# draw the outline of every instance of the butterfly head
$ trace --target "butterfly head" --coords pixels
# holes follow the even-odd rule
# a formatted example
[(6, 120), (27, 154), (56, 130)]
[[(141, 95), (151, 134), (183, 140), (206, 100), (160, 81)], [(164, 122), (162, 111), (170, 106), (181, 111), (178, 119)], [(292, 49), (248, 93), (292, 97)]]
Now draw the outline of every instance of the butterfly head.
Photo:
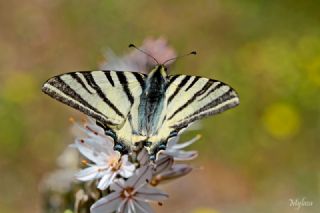
[(149, 74), (149, 77), (154, 76), (159, 76), (166, 77), (167, 75), (167, 68), (166, 66), (162, 64), (159, 64), (155, 66), (154, 69), (153, 68)]
[(152, 59), (157, 65), (153, 71), (152, 69), (152, 72), (160, 68), (160, 70), (164, 70), (162, 71), (166, 74), (162, 76), (166, 76), (167, 74), (167, 69), (166, 64), (169, 64), (169, 62), (174, 61), (180, 58), (190, 55), (196, 55), (197, 53), (196, 51), (192, 51), (189, 53), (183, 55), (175, 56), (177, 57), (170, 58), (161, 63), (151, 54), (139, 48), (133, 44), (129, 44), (129, 48), (134, 48), (144, 54)]

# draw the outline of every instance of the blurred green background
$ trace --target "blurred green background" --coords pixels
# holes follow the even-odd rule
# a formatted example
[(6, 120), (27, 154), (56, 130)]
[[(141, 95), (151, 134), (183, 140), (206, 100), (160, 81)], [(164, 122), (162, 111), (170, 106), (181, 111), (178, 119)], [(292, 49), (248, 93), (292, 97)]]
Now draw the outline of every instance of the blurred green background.
[[(41, 85), (48, 77), (69, 71), (97, 69), (107, 48), (111, 48), (119, 55), (128, 52), (127, 45), (133, 43), (140, 45), (146, 37), (165, 37), (178, 53), (185, 53), (194, 49), (198, 51), (198, 56), (179, 60), (173, 69), (173, 73), (180, 73), (200, 75), (221, 80), (233, 86), (240, 93), (241, 103), (239, 107), (202, 122), (202, 139), (192, 147), (200, 152), (200, 158), (192, 164), (196, 167), (192, 174), (165, 187), (172, 198), (161, 207), (157, 207), (157, 212), (184, 212), (205, 213), (238, 212), (297, 212), (290, 204), (289, 199), (305, 199), (313, 202), (313, 207), (302, 207), (298, 212), (317, 212), (320, 208), (320, 172), (319, 168), (320, 98), (320, 1), (276, 0), (229, 0), (123, 1), (93, 0), (89, 1), (69, 0), (48, 0), (8, 1), (0, 0), (0, 190), (0, 213), (31, 212), (41, 212), (38, 185), (44, 175), (56, 167), (55, 159), (72, 140), (68, 117), (81, 118), (81, 114), (53, 100), (41, 93)], [(190, 138), (195, 133), (188, 133), (183, 138)]]

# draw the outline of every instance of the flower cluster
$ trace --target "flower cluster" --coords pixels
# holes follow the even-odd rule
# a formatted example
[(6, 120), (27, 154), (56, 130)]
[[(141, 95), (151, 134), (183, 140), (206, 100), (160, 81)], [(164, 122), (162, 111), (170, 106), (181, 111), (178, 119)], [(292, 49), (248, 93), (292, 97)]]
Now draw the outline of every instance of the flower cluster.
[(161, 154), (154, 164), (150, 162), (146, 149), (141, 149), (135, 160), (132, 156), (126, 155), (121, 156), (118, 152), (113, 150), (113, 144), (112, 139), (105, 135), (103, 129), (94, 123), (93, 119), (89, 118), (81, 124), (75, 123), (74, 125), (77, 130), (78, 137), (71, 146), (77, 149), (85, 159), (81, 161), (85, 167), (76, 174), (76, 178), (80, 181), (87, 182), (94, 182), (97, 189), (102, 192), (99, 198), (91, 207), (91, 212), (95, 213), (104, 212), (134, 212), (138, 211), (145, 212), (152, 212), (148, 202), (160, 202), (168, 198), (168, 195), (155, 187), (161, 183), (181, 177), (189, 173), (193, 168), (187, 164), (181, 163), (175, 163), (176, 159), (178, 162), (194, 159), (197, 155), (197, 151), (187, 151), (181, 150), (197, 140), (200, 136), (197, 136), (191, 140), (184, 143), (178, 143), (178, 138), (173, 139), (168, 142), (167, 150)]
[(82, 155), (86, 158), (93, 163), (90, 163), (86, 160), (81, 161), (88, 166), (88, 167), (80, 171), (76, 176), (78, 180), (82, 181), (99, 180), (98, 183), (97, 188), (101, 190), (107, 189), (110, 185), (116, 178), (118, 176), (125, 178), (132, 176), (136, 166), (128, 161), (128, 156), (126, 155), (121, 156), (119, 152), (113, 150), (113, 144), (111, 140), (105, 136), (103, 130), (99, 127), (95, 125), (90, 118), (90, 122), (83, 127), (79, 127), (83, 130), (87, 130), (87, 137), (84, 139), (76, 139), (74, 144), (72, 146), (77, 148)]

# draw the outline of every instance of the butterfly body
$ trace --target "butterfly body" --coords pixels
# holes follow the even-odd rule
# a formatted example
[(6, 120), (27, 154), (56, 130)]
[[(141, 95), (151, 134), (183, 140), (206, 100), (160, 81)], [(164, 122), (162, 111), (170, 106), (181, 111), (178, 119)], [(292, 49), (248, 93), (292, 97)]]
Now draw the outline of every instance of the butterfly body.
[(159, 123), (163, 118), (165, 110), (165, 91), (167, 83), (167, 75), (161, 66), (158, 66), (149, 74), (145, 82), (145, 88), (142, 93), (140, 98), (139, 113), (138, 132), (139, 134), (148, 135), (155, 134), (159, 127)]
[[(129, 151), (127, 150), (132, 150), (132, 145), (138, 147), (142, 145), (148, 149), (151, 145), (156, 144), (149, 139), (161, 142), (159, 141), (163, 138), (155, 139), (155, 137), (159, 137), (158, 133), (165, 119), (166, 113), (167, 100), (165, 91), (169, 81), (168, 76), (163, 66), (156, 66), (149, 74), (145, 79), (142, 89), (140, 97), (137, 101), (136, 99), (137, 105), (132, 107), (124, 124), (122, 128), (115, 132), (116, 137), (113, 138), (116, 143), (115, 147), (118, 151), (125, 153)], [(137, 118), (132, 117), (138, 114)], [(157, 153), (151, 154), (150, 155), (154, 155)], [(138, 113), (135, 111), (138, 110)]]
[(239, 104), (239, 99), (235, 91), (228, 85), (219, 81), (197, 76), (177, 75), (168, 75), (165, 66), (159, 64), (147, 75), (139, 73), (130, 72), (108, 71), (97, 71), (75, 72), (59, 75), (48, 80), (44, 85), (42, 90), (47, 94), (56, 99), (96, 119), (98, 125), (105, 129), (106, 134), (112, 137), (115, 143), (114, 148), (123, 154), (130, 152), (137, 147), (144, 146), (148, 151), (151, 159), (155, 159), (160, 150), (164, 150), (169, 139), (178, 135), (191, 124), (195, 121), (207, 116), (216, 114), (222, 112)]

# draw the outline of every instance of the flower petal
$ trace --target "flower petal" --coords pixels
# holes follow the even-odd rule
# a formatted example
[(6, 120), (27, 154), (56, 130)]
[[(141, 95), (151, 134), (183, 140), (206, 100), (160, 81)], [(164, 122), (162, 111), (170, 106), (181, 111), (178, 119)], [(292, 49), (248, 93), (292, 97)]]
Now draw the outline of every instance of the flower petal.
[(143, 201), (159, 201), (166, 200), (168, 198), (168, 194), (165, 193), (154, 187), (150, 187), (146, 186), (138, 190), (135, 196), (136, 199)]
[(123, 190), (125, 186), (123, 185), (125, 185), (125, 181), (122, 179), (116, 179), (113, 183), (112, 185), (111, 183), (110, 189), (116, 191), (121, 191)]
[(192, 171), (192, 167), (186, 164), (174, 164), (171, 169), (158, 175), (157, 176), (156, 178), (162, 183), (164, 181), (175, 179), (183, 176), (191, 172)]
[(124, 200), (123, 198), (120, 204), (119, 203), (116, 213), (125, 213), (124, 210), (125, 206), (126, 207), (128, 200), (126, 197)]
[(133, 164), (129, 165), (123, 165), (119, 173), (120, 173), (121, 176), (127, 178), (133, 175), (134, 174), (135, 166), (136, 165)]
[(179, 143), (174, 144), (172, 147), (172, 149), (182, 149), (192, 144), (201, 138), (201, 135), (196, 135), (195, 137), (188, 141), (181, 143), (177, 144)]
[(75, 176), (78, 180), (83, 181), (88, 181), (96, 179), (101, 177), (98, 171), (99, 171), (97, 167), (96, 166), (92, 166), (87, 168), (86, 168), (78, 172)]
[(131, 209), (130, 200), (130, 198), (128, 201), (124, 203), (123, 208), (123, 210), (119, 212), (124, 213), (136, 213), (132, 211), (134, 210)]
[(137, 213), (136, 208), (134, 204), (134, 200), (133, 199), (129, 199), (128, 201), (129, 205), (130, 212), (131, 211), (134, 213), (136, 213), (136, 211)]
[(113, 149), (113, 143), (106, 138), (105, 137), (97, 136), (96, 135), (91, 137), (85, 138), (86, 145), (89, 146), (93, 147), (95, 151), (102, 153), (107, 153), (105, 154), (109, 155), (115, 152)]
[(137, 158), (141, 165), (146, 165), (149, 161), (149, 156), (147, 151), (144, 147), (139, 153)]
[(137, 209), (141, 210), (138, 212), (145, 213), (152, 213), (154, 212), (150, 205), (147, 203), (142, 201), (136, 200), (135, 200), (134, 204), (136, 209)]
[(158, 174), (171, 168), (174, 162), (172, 157), (167, 155), (163, 156), (162, 154), (163, 157), (161, 157), (156, 161), (156, 165), (155, 169), (154, 174)]
[(139, 168), (136, 172), (136, 174), (132, 176), (127, 180), (125, 184), (126, 186), (130, 186), (134, 188), (136, 188), (150, 180), (152, 176), (152, 170), (151, 166), (146, 166)]
[(175, 160), (183, 160), (181, 161), (192, 160), (194, 159), (198, 156), (198, 152), (196, 151), (188, 151), (178, 150), (172, 151), (166, 150), (165, 149), (164, 154), (166, 154), (170, 156), (174, 157)]
[(96, 162), (94, 163), (99, 164), (103, 163), (101, 161), (100, 152), (97, 151), (97, 149), (94, 144), (87, 144), (85, 140), (78, 140), (78, 138), (75, 142), (75, 145), (77, 149), (78, 149), (81, 154), (91, 161)]
[(172, 147), (173, 146), (178, 143), (178, 142), (180, 138), (179, 134), (178, 136), (174, 137), (169, 139), (167, 143), (167, 149), (171, 149)]
[(92, 213), (112, 213), (116, 211), (121, 201), (120, 193), (118, 192), (114, 192), (100, 199), (91, 206), (90, 211)]
[(116, 175), (116, 173), (112, 173), (110, 170), (108, 173), (105, 173), (101, 180), (99, 182), (97, 188), (101, 189), (99, 190), (104, 190), (111, 184), (114, 179)]

